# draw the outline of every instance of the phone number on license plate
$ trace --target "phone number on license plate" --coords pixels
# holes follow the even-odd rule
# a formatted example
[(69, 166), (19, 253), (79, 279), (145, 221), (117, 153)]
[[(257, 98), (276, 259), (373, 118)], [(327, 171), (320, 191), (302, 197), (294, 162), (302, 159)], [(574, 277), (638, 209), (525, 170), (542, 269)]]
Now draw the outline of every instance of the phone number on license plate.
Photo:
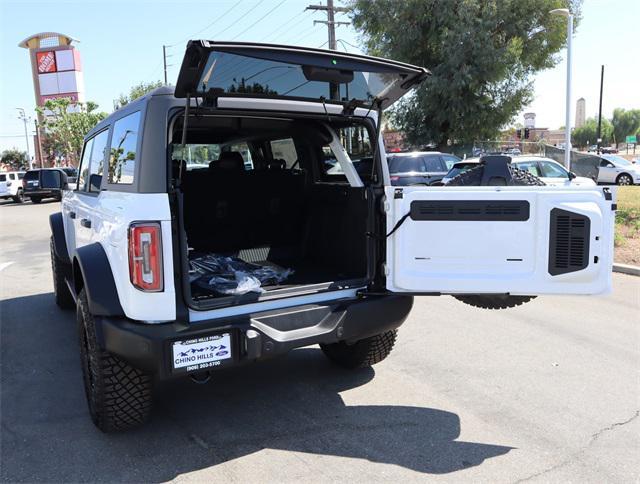
[(224, 360), (228, 360), (232, 357), (231, 348), (231, 336), (229, 332), (217, 335), (209, 336), (174, 342), (172, 346), (172, 365), (174, 370), (182, 369), (189, 371), (204, 369), (221, 365)]

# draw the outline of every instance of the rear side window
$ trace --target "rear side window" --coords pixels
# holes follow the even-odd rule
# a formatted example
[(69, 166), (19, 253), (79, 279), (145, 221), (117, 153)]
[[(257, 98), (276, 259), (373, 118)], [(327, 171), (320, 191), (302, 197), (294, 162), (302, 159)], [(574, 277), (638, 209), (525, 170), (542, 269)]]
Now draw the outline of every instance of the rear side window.
[(403, 157), (396, 157), (390, 158), (389, 163), (389, 170), (392, 174), (396, 173), (417, 172), (425, 172), (425, 167), (424, 162), (422, 157), (415, 156), (411, 157), (401, 156)]
[(140, 121), (140, 112), (138, 111), (118, 120), (114, 123), (112, 139), (110, 147), (108, 181), (111, 184), (132, 184), (134, 180), (135, 167), (137, 160), (137, 147), (138, 133)]
[(439, 156), (424, 156), (424, 163), (426, 168), (426, 172), (438, 172), (447, 171), (443, 164)]
[(0, 174), (0, 182), (3, 182), (7, 180), (5, 179), (7, 179), (5, 174)]
[(39, 175), (39, 170), (34, 170), (36, 171), (30, 171), (25, 174), (24, 179), (27, 180), (37, 180)]
[(23, 179), (25, 174), (23, 173), (18, 173), (17, 175), (19, 180), (22, 180)]
[(453, 155), (444, 154), (443, 153), (442, 158), (446, 166), (446, 169), (449, 170), (453, 167), (455, 163), (459, 162), (460, 160), (459, 158)]
[(15, 180), (15, 174), (9, 174), (9, 179), (11, 180)]

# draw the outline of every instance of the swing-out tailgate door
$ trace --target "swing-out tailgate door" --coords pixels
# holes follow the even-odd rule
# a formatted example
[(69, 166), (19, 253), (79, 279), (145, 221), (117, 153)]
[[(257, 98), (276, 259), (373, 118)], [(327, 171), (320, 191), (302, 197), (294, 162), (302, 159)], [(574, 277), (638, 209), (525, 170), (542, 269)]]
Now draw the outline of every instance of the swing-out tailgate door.
[(387, 288), (391, 292), (470, 294), (493, 293), (519, 295), (558, 294), (597, 294), (610, 292), (613, 249), (614, 206), (611, 194), (599, 187), (565, 189), (556, 187), (506, 187), (386, 187), (387, 203), (387, 227), (393, 227), (407, 214), (405, 221), (387, 240), (386, 266)]

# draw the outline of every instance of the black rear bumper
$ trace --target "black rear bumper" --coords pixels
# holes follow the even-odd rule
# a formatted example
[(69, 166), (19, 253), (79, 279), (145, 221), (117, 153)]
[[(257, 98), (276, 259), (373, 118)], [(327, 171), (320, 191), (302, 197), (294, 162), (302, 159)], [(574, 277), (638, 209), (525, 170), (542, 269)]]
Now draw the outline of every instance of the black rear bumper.
[[(121, 318), (95, 316), (98, 341), (103, 348), (128, 362), (133, 366), (154, 374), (161, 380), (188, 374), (185, 369), (173, 371), (172, 360), (172, 342), (204, 337), (224, 333), (231, 333), (233, 360), (225, 361), (225, 366), (229, 366), (262, 359), (285, 353), (295, 348), (316, 344), (358, 340), (397, 328), (404, 322), (412, 307), (413, 298), (409, 296), (386, 296), (348, 300), (329, 305), (310, 305), (251, 314), (240, 317), (226, 318), (188, 324), (180, 323), (144, 324)], [(205, 370), (192, 370), (190, 374)]]

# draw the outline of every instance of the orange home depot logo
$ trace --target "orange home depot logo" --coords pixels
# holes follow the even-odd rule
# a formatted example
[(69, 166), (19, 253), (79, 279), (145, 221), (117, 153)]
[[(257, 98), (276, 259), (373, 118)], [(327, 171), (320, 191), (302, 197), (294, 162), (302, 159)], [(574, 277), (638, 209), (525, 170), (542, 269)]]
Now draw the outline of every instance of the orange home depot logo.
[(47, 73), (56, 72), (56, 67), (55, 56), (54, 51), (36, 52), (37, 64), (39, 73)]

